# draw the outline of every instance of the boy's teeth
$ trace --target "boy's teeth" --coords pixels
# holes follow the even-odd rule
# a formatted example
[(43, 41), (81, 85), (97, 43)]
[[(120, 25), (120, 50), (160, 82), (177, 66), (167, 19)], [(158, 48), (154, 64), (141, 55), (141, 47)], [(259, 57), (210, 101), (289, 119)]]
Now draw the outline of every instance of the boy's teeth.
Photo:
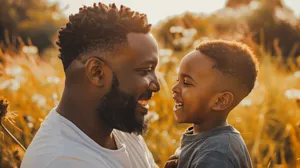
[(148, 104), (148, 100), (139, 100), (138, 103), (143, 106), (147, 106)]
[(177, 103), (174, 105), (179, 106), (183, 106), (183, 103)]

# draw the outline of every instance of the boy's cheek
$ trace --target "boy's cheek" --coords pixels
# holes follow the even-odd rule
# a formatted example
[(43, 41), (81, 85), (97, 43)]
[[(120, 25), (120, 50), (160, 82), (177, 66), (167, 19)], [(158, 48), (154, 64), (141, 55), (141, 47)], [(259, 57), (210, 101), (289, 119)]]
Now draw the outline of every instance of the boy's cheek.
[(174, 112), (176, 122), (181, 123), (186, 123), (188, 120), (188, 114), (183, 107), (182, 109), (180, 109)]
[(177, 119), (175, 120), (179, 123), (191, 123), (194, 117), (195, 116), (191, 113), (189, 112), (192, 112), (187, 109), (183, 109), (183, 110), (177, 113), (176, 115)]

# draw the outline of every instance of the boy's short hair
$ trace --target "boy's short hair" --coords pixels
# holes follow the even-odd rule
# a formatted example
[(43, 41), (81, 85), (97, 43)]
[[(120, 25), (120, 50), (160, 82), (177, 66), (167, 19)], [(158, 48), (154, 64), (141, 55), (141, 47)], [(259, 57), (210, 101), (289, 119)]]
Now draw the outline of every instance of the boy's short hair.
[(214, 68), (220, 71), (223, 75), (237, 79), (236, 81), (247, 89), (247, 96), (251, 92), (255, 84), (258, 72), (258, 62), (256, 57), (249, 47), (242, 43), (233, 41), (217, 40), (212, 40), (214, 41), (209, 41), (201, 43), (196, 49), (205, 55), (211, 58), (215, 63)]

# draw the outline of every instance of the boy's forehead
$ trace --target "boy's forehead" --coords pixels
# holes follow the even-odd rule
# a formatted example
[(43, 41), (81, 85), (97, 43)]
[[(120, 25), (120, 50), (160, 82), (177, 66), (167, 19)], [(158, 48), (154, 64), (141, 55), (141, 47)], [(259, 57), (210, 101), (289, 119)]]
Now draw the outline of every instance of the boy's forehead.
[(196, 50), (187, 54), (182, 60), (180, 64), (180, 67), (179, 72), (182, 72), (187, 73), (187, 72), (191, 73), (206, 72), (212, 70), (212, 69), (214, 62), (207, 56)]
[(192, 61), (196, 59), (196, 58), (200, 56), (201, 53), (198, 51), (193, 51), (189, 53), (185, 56), (183, 58), (181, 62), (183, 65), (190, 64), (191, 62)]

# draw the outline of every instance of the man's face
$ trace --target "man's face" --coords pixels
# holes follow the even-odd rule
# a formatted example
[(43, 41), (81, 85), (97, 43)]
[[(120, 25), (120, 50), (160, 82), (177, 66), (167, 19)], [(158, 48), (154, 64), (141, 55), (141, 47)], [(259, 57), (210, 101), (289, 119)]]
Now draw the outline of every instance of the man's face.
[(216, 71), (217, 70), (213, 69), (214, 64), (212, 60), (208, 56), (204, 55), (198, 51), (193, 51), (184, 57), (180, 64), (180, 68), (178, 74), (178, 78), (177, 82), (173, 87), (173, 98), (175, 102), (174, 108), (175, 118), (177, 122), (182, 123), (195, 123), (202, 122), (206, 119), (209, 118), (212, 105), (215, 104), (214, 96), (217, 93), (216, 88), (218, 84), (217, 80), (218, 76)]
[(155, 69), (158, 63), (158, 47), (154, 38), (149, 34), (133, 33), (129, 33), (127, 37), (131, 52), (120, 55), (113, 56), (112, 60), (110, 63), (112, 67), (113, 75), (111, 90), (100, 101), (99, 109), (102, 120), (112, 127), (126, 132), (134, 132), (139, 134), (145, 131), (146, 125), (144, 118), (148, 111), (148, 102), (152, 96), (152, 93), (159, 91), (160, 87), (155, 73)]

